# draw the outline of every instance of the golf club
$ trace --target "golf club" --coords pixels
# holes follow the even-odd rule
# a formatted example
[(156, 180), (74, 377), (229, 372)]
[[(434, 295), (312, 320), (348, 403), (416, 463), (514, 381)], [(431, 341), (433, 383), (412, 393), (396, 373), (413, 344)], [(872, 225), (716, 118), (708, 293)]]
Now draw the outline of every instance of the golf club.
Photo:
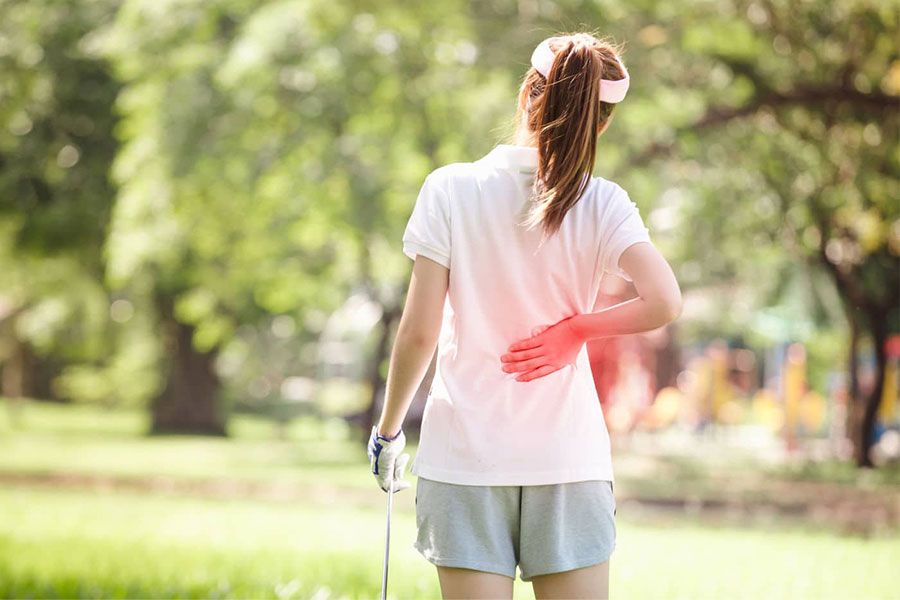
[(386, 600), (389, 555), (391, 515), (392, 505), (393, 489), (394, 485), (393, 478), (389, 478), (389, 484), (387, 510), (387, 526), (385, 547), (383, 573), (382, 589), (381, 600)]

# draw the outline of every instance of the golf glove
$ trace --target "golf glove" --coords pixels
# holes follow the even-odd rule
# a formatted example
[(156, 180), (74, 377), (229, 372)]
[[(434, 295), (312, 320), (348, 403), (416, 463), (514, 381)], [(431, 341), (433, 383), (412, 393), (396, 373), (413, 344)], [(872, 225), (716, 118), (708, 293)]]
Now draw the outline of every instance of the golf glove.
[(377, 424), (372, 429), (367, 448), (367, 453), (370, 460), (371, 470), (383, 491), (388, 492), (390, 478), (393, 477), (393, 489), (394, 493), (410, 487), (410, 483), (402, 480), (403, 474), (410, 457), (408, 453), (400, 455), (406, 444), (405, 435), (401, 429), (397, 437), (392, 440), (377, 434)]

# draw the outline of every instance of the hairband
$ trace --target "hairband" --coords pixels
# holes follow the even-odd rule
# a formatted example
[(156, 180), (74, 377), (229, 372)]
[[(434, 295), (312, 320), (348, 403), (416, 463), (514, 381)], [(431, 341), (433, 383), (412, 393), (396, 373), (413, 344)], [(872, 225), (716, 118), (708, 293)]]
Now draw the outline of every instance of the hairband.
[[(600, 100), (609, 103), (617, 103), (623, 100), (629, 87), (630, 78), (628, 72), (618, 56), (615, 57), (624, 74), (624, 78), (619, 80), (613, 80), (601, 79), (600, 94)], [(534, 68), (546, 78), (549, 72), (556, 54), (551, 49), (549, 45), (549, 41), (560, 39), (557, 37), (551, 37), (541, 42), (535, 49), (531, 57), (531, 63)]]

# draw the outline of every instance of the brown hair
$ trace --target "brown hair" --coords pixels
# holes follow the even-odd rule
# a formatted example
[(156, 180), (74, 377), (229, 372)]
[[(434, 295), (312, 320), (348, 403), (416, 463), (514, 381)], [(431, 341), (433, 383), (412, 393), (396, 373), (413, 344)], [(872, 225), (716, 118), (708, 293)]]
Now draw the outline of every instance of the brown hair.
[(533, 67), (529, 68), (520, 87), (516, 115), (515, 143), (524, 138), (538, 148), (539, 162), (533, 187), (534, 202), (523, 224), (529, 229), (539, 223), (542, 228), (542, 241), (558, 230), (567, 211), (575, 205), (587, 188), (594, 165), (600, 126), (612, 117), (616, 105), (599, 100), (601, 79), (617, 80), (625, 77), (617, 61), (619, 48), (610, 42), (599, 39), (591, 33), (580, 32), (562, 35), (549, 43), (556, 56), (546, 79)]

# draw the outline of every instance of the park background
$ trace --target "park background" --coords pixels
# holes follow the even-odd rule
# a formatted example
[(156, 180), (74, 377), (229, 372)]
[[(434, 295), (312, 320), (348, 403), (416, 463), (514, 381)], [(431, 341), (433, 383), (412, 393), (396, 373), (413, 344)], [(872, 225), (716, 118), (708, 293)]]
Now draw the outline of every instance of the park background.
[[(897, 181), (900, 63), (897, 4), (871, 1), (712, 0), (691, 2), (520, 0), (418, 2), (193, 0), (0, 0), (0, 557), (0, 598), (376, 598), (381, 588), (386, 498), (370, 473), (364, 443), (380, 411), (389, 356), (412, 270), (400, 239), (425, 174), (446, 163), (477, 160), (510, 133), (518, 85), (536, 43), (558, 32), (591, 30), (623, 44), (632, 88), (599, 143), (596, 173), (627, 188), (681, 285), (685, 307), (680, 319), (657, 331), (589, 342), (592, 367), (613, 445), (619, 541), (611, 565), (611, 594), (636, 598), (900, 598), (895, 569), (900, 559), (898, 361), (900, 354), (900, 186)], [(416, 552), (413, 492), (400, 492), (394, 501), (389, 592), (392, 598), (440, 597), (436, 571)], [(413, 455), (433, 363), (404, 425)], [(602, 289), (606, 306), (634, 296), (633, 288), (609, 275)], [(532, 598), (531, 586), (518, 581), (515, 598)]]

